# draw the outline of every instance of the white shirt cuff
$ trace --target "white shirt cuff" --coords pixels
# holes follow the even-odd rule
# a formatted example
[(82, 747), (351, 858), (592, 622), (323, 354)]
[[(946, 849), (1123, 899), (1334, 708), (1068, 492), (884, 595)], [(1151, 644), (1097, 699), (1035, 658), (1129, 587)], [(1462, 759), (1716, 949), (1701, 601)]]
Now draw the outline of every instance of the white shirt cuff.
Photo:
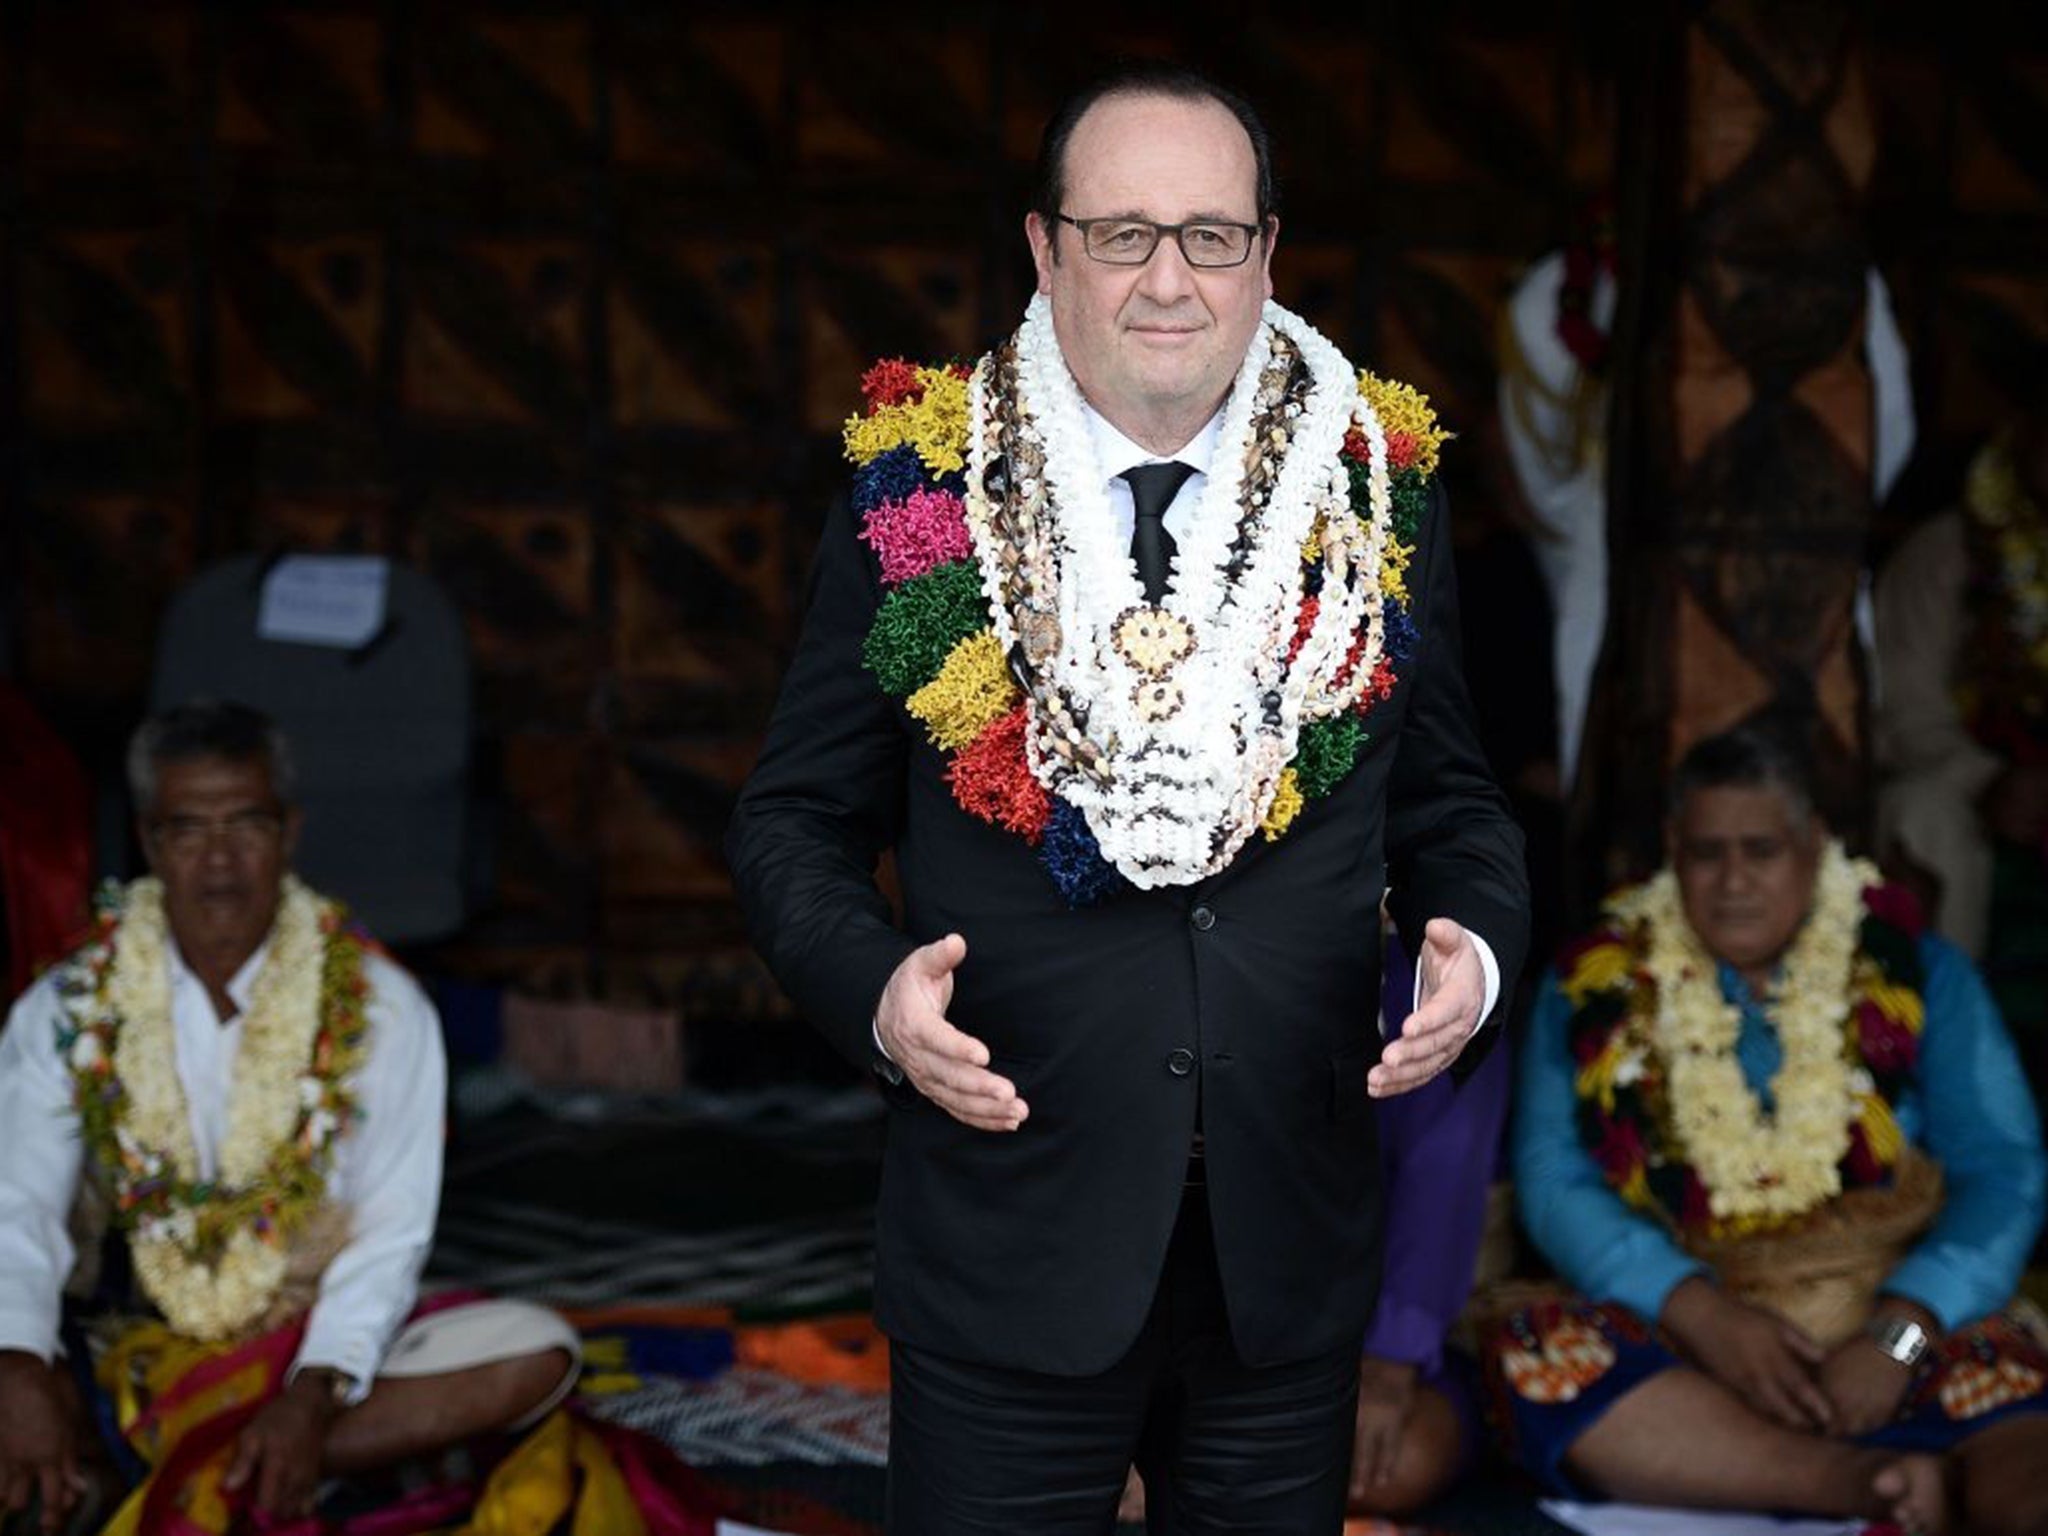
[[(1483, 1027), (1492, 1014), (1500, 995), (1500, 973), (1497, 959), (1489, 943), (1476, 931), (1466, 928), (1465, 932), (1472, 942), (1481, 964), (1484, 978), (1484, 1000), (1477, 1019), (1468, 1034), (1468, 1040)], [(1411, 1003), (1411, 1012), (1421, 1004), (1422, 973), (1418, 963)], [(1386, 1020), (1382, 1015), (1382, 1034), (1386, 1033)]]
[(871, 1022), (871, 1033), (876, 1051), (885, 1060), (894, 1063), (894, 1059), (887, 1050), (880, 1036), (878, 1018)]
[(0, 1350), (17, 1351), (36, 1356), (48, 1364), (63, 1355), (61, 1340), (53, 1320), (41, 1314), (24, 1311), (20, 1314), (0, 1313)]
[(345, 1406), (354, 1407), (368, 1397), (373, 1385), (374, 1369), (365, 1370), (360, 1361), (353, 1363), (318, 1357), (327, 1351), (301, 1352), (285, 1378), (288, 1386), (304, 1370), (320, 1368), (333, 1370), (347, 1380), (349, 1385), (343, 1399)]

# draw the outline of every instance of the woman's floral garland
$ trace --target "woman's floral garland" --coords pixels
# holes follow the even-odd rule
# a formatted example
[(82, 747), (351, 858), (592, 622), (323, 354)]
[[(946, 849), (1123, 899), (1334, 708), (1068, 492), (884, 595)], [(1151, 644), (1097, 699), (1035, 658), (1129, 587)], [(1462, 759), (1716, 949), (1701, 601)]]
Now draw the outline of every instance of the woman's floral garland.
[(93, 938), (63, 964), (57, 983), (67, 1018), (59, 1036), (87, 1151), (111, 1185), (116, 1218), (128, 1233), (142, 1288), (176, 1331), (209, 1342), (234, 1335), (260, 1320), (285, 1279), (291, 1241), (322, 1204), (335, 1143), (358, 1112), (349, 1081), (366, 1052), (366, 940), (345, 925), (343, 910), (287, 876), (263, 967), (256, 979), (233, 1071), (233, 1100), (214, 1178), (203, 1179), (183, 1085), (177, 1073), (170, 993), (169, 939), (160, 881), (145, 879), (102, 891)]
[(1420, 394), (1351, 370), (1339, 353), (1301, 320), (1272, 305), (1222, 420), (1212, 474), (1178, 549), (1168, 593), (1157, 608), (1145, 605), (1127, 552), (1116, 545), (1101, 473), (1042, 299), (1016, 337), (970, 372), (882, 362), (862, 379), (870, 409), (846, 424), (862, 538), (876, 550), (886, 593), (865, 644), (865, 662), (949, 756), (947, 780), (965, 810), (1031, 841), (1070, 903), (1094, 903), (1122, 885), (1182, 884), (1224, 867), (1253, 831), (1278, 839), (1309, 800), (1328, 795), (1355, 764), (1371, 710), (1389, 695), (1415, 641), (1405, 577), (1444, 433)]
[(1963, 664), (1959, 668), (1961, 701), (1973, 735), (2003, 756), (2029, 762), (2048, 761), (2048, 517), (2022, 486), (2007, 439), (1988, 443), (1971, 462), (1963, 503), (1966, 542), (1971, 556), (1970, 599), (1975, 619)]
[(1736, 1051), (1741, 1011), (1721, 995), (1718, 966), (1685, 919), (1675, 876), (1668, 871), (1609, 900), (1607, 925), (1569, 952), (1560, 966), (1562, 992), (1574, 1009), (1567, 1034), (1576, 1062), (1580, 1131), (1611, 1185), (1632, 1206), (1656, 1213), (1681, 1232), (1716, 1237), (1781, 1225), (1805, 1215), (1846, 1188), (1887, 1183), (1905, 1145), (1892, 1111), (1916, 1063), (1924, 1019), (1917, 913), (1909, 899), (1831, 841), (1823, 854), (1811, 913), (1784, 958), (1781, 988), (1765, 1006), (1783, 1050), (1768, 1116), (1746, 1080)]

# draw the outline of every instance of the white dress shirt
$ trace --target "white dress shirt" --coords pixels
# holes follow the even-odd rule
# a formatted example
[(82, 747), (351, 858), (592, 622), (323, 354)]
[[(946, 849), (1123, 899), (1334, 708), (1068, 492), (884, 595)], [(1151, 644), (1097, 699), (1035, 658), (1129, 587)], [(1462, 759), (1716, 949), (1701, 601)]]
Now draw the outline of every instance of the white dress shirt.
[(1082, 406), (1095, 451), (1098, 470), (1105, 476), (1112, 513), (1116, 520), (1119, 546), (1128, 549), (1134, 532), (1135, 514), (1130, 486), (1120, 477), (1129, 468), (1152, 463), (1179, 462), (1193, 469), (1168, 506), (1161, 520), (1166, 532), (1177, 544), (1182, 540), (1207, 482), (1222, 417), (1221, 407), (1189, 441), (1173, 454), (1159, 455), (1133, 442), (1083, 399)]
[[(366, 1395), (383, 1354), (412, 1307), (434, 1231), (441, 1180), (446, 1067), (438, 1016), (411, 976), (381, 956), (369, 955), (366, 965), (368, 1050), (355, 1081), (358, 1117), (337, 1145), (327, 1184), (328, 1201), (348, 1210), (350, 1237), (323, 1274), (294, 1368), (329, 1367), (353, 1379), (355, 1400)], [(49, 1361), (57, 1353), (61, 1290), (75, 1259), (66, 1223), (82, 1171), (83, 1152), (70, 1075), (56, 1045), (64, 1017), (51, 974), (46, 974), (16, 1002), (0, 1040), (0, 1349), (24, 1350)], [(242, 1019), (269, 946), (262, 947), (228, 983), (237, 1018), (220, 1023), (203, 983), (168, 945), (175, 1054), (202, 1174), (213, 1175), (227, 1127), (233, 1068), (243, 1034)]]

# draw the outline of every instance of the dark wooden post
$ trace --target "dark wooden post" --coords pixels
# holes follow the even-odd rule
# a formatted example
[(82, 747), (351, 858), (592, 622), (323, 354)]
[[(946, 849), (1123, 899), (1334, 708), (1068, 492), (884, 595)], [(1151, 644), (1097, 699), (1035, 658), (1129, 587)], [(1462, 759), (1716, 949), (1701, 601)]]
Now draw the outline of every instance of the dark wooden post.
[(1775, 705), (1809, 719), (1825, 811), (1852, 836), (1865, 819), (1863, 670), (1854, 627), (1855, 596), (1871, 511), (1871, 391), (1863, 349), (1867, 253), (1863, 205), (1877, 137), (1853, 3), (1718, 0), (1704, 5), (1649, 7), (1635, 34), (1636, 66), (1623, 69), (1621, 222), (1624, 307), (1618, 321), (1609, 485), (1610, 622), (1571, 821), (1580, 907), (1658, 859), (1665, 775), (1692, 742)]

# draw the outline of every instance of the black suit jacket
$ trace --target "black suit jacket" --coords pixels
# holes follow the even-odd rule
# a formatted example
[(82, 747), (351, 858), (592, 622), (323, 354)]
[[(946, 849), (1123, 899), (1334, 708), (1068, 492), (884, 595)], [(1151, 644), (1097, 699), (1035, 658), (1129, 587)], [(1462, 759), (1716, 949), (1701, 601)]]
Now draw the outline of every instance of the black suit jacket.
[[(1520, 969), (1528, 916), (1521, 838), (1479, 750), (1462, 675), (1449, 533), (1440, 493), (1421, 527), (1409, 581), (1420, 639), (1351, 774), (1271, 845), (1256, 835), (1227, 870), (1193, 887), (1121, 892), (1097, 908), (1069, 909), (1031, 847), (958, 808), (922, 727), (861, 668), (861, 644), (879, 601), (878, 574), (843, 505), (827, 519), (800, 644), (728, 835), (727, 852), (756, 943), (795, 1002), (854, 1062), (872, 1063), (871, 1017), (891, 971), (914, 946), (957, 930), (969, 944), (948, 1017), (990, 1047), (994, 1069), (1015, 1081), (1031, 1115), (1016, 1134), (970, 1130), (909, 1089), (894, 1093), (878, 1215), (878, 1322), (894, 1338), (978, 1362), (1059, 1374), (1098, 1373), (1128, 1349), (1148, 1312), (1181, 1196), (1200, 1093), (1212, 1219), (1234, 1343), (1256, 1365), (1359, 1342), (1378, 1292), (1380, 1222), (1375, 1127), (1365, 1076), (1378, 1057), (1379, 903), (1391, 870), (1395, 919), (1412, 946), (1428, 917), (1450, 916), (1488, 939), (1508, 986)], [(872, 877), (880, 851), (895, 846), (906, 922), (898, 929)]]

